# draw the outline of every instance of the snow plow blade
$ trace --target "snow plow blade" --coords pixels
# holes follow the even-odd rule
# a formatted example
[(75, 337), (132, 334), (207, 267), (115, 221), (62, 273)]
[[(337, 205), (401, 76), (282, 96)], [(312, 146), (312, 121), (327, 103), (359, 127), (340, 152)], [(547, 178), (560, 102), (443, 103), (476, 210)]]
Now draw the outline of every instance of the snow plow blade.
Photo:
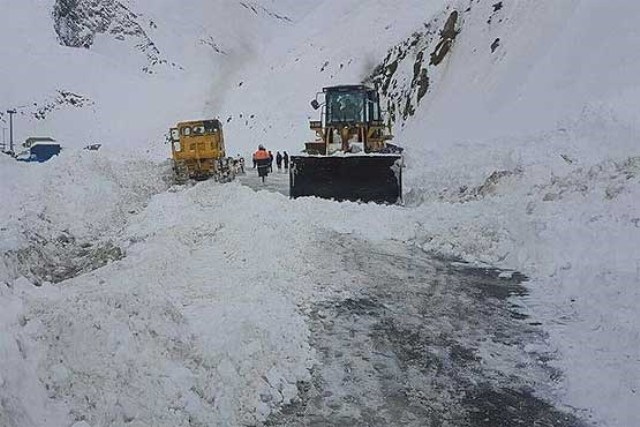
[(388, 155), (337, 156), (292, 156), (290, 172), (290, 198), (312, 196), (340, 201), (369, 202), (384, 204), (393, 204), (400, 203), (402, 198), (402, 159), (400, 155)]

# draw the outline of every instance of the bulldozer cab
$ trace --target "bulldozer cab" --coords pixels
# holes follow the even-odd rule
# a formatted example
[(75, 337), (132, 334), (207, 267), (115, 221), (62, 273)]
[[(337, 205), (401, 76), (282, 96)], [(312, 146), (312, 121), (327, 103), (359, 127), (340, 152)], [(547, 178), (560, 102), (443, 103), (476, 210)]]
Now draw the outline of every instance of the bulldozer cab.
[(389, 130), (384, 124), (377, 90), (364, 85), (329, 86), (317, 95), (324, 95), (323, 105), (318, 100), (318, 96), (310, 103), (316, 111), (323, 107), (320, 120), (310, 121), (310, 127), (317, 135), (316, 141), (306, 143), (304, 154), (291, 157), (290, 179), (290, 194), (292, 198), (314, 196), (341, 201), (345, 200), (394, 204), (402, 201), (402, 149), (388, 142), (393, 138)]
[(172, 151), (174, 158), (188, 158), (224, 156), (224, 140), (222, 134), (222, 128), (219, 120), (204, 120), (200, 121), (179, 122), (176, 127), (171, 129), (171, 135)]
[(381, 120), (379, 102), (377, 92), (373, 89), (368, 88), (364, 86), (339, 86), (324, 89), (325, 101), (325, 125), (330, 126), (350, 124), (370, 124)]
[(174, 171), (178, 180), (193, 179), (206, 179), (223, 173), (223, 165), (226, 154), (223, 133), (221, 123), (217, 120), (204, 120), (181, 122), (170, 130), (173, 162), (174, 162)]
[(329, 155), (339, 151), (347, 153), (360, 152), (371, 153), (382, 151), (385, 147), (385, 142), (392, 138), (391, 134), (385, 127), (382, 117), (379, 98), (377, 90), (364, 85), (351, 85), (347, 86), (337, 86), (324, 88), (322, 92), (317, 95), (324, 95), (324, 103), (320, 104), (317, 97), (311, 103), (312, 107), (317, 110), (323, 107), (320, 121), (311, 121), (310, 126), (316, 133), (318, 137), (317, 141), (306, 144), (306, 153)]

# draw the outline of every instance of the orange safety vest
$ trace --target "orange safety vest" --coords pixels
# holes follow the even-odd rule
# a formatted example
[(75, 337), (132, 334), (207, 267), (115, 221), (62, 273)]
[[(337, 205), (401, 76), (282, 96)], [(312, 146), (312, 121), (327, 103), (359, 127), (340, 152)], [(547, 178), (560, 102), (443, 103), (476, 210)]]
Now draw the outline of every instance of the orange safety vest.
[(255, 160), (263, 160), (271, 158), (268, 152), (269, 151), (264, 150), (259, 150), (255, 152), (254, 156)]

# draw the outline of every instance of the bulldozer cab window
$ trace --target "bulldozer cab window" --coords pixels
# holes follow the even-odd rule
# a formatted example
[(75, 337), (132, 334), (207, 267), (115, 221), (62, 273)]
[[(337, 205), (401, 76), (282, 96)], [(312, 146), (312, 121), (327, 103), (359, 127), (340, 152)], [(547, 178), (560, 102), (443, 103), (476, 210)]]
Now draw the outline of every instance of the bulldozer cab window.
[(170, 138), (169, 136), (170, 141), (174, 142), (178, 142), (180, 136), (179, 131), (177, 128), (174, 128), (170, 129)]
[(360, 123), (364, 122), (364, 106), (365, 102), (364, 94), (359, 91), (355, 91), (351, 92), (343, 92), (327, 93), (327, 123)]
[(208, 134), (214, 134), (218, 132), (219, 128), (219, 126), (217, 122), (213, 120), (203, 121), (205, 133)]
[(205, 127), (203, 126), (194, 126), (193, 129), (193, 134), (196, 135), (203, 135), (205, 132)]
[(381, 114), (380, 110), (379, 99), (377, 93), (372, 91), (368, 93), (367, 106), (368, 104), (368, 122), (375, 121), (381, 121)]

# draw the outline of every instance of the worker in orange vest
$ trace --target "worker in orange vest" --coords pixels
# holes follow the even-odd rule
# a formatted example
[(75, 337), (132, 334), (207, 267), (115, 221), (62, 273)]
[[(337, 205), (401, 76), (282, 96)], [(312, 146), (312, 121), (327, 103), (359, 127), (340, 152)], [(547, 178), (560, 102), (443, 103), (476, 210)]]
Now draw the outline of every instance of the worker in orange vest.
[(271, 157), (269, 153), (263, 145), (259, 145), (258, 150), (254, 153), (254, 157), (258, 168), (258, 176), (262, 178), (262, 182), (265, 182), (265, 179), (269, 172), (271, 165)]

